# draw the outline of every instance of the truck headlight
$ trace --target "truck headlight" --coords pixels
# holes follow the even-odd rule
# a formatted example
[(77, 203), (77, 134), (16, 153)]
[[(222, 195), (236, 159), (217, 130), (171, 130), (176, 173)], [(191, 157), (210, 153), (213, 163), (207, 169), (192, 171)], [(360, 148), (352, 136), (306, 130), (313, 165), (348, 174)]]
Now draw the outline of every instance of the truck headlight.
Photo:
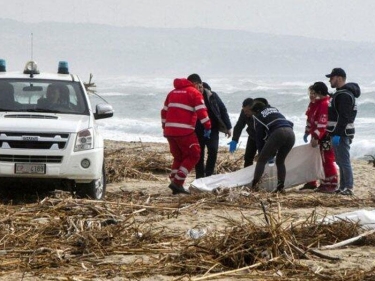
[(74, 151), (79, 151), (93, 149), (94, 145), (93, 134), (93, 130), (94, 129), (91, 128), (78, 132), (75, 144)]

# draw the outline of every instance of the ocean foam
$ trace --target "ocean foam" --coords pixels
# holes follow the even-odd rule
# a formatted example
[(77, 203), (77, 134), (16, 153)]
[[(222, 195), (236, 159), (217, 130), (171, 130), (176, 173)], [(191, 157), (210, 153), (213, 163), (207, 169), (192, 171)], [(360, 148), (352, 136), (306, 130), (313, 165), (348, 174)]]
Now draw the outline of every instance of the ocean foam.
[[(115, 113), (113, 118), (98, 120), (99, 127), (105, 139), (137, 141), (141, 139), (145, 141), (166, 142), (162, 134), (160, 115), (164, 100), (168, 93), (172, 89), (173, 77), (109, 77), (98, 82), (98, 93), (114, 106)], [(250, 97), (265, 97), (271, 105), (276, 106), (288, 119), (294, 123), (294, 129), (296, 136), (296, 145), (304, 144), (303, 138), (306, 120), (305, 112), (308, 105), (307, 87), (317, 80), (307, 77), (303, 78), (285, 77), (207, 77), (206, 81), (210, 84), (213, 90), (217, 92), (227, 108), (233, 127), (237, 121), (241, 108), (243, 99)], [(355, 158), (360, 158), (368, 154), (375, 154), (374, 127), (375, 120), (374, 115), (375, 92), (366, 92), (357, 100), (358, 106), (358, 115), (355, 123), (356, 129), (356, 134), (351, 147), (351, 155)], [(240, 140), (240, 147), (244, 148), (247, 141), (247, 134), (244, 128)], [(228, 141), (223, 134), (220, 134), (220, 146), (227, 146)], [(360, 85), (362, 89), (374, 89), (373, 84), (368, 81), (365, 85)]]

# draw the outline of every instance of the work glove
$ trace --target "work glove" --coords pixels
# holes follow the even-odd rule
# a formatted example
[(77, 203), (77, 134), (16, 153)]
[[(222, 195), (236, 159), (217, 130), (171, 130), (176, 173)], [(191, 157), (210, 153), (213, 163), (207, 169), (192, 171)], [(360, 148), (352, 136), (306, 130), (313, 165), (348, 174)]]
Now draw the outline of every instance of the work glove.
[(237, 141), (232, 140), (232, 141), (228, 143), (229, 147), (229, 152), (232, 153), (236, 150), (238, 142), (237, 144)]
[(211, 130), (209, 130), (205, 129), (204, 132), (204, 137), (210, 139)]
[(306, 144), (308, 141), (308, 134), (304, 134), (303, 139)]
[(335, 146), (335, 147), (339, 145), (340, 140), (340, 136), (335, 135), (335, 136), (332, 137), (331, 141), (333, 146)]

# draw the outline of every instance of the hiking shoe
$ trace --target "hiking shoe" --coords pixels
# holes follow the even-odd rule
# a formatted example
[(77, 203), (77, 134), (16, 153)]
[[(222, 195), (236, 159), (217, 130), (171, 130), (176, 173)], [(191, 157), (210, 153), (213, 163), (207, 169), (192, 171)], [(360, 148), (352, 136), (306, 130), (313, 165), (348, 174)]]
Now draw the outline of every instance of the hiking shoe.
[(336, 188), (334, 187), (329, 186), (325, 185), (321, 185), (315, 189), (315, 192), (326, 193), (336, 193)]
[(184, 189), (185, 188), (181, 185), (177, 185), (176, 183), (172, 182), (168, 187), (172, 190), (172, 194), (174, 195), (182, 193), (185, 194), (190, 194), (190, 192)]
[(285, 193), (284, 184), (280, 183), (282, 184), (278, 184), (278, 185), (274, 191), (271, 193), (280, 193), (284, 194)]
[(307, 183), (303, 185), (304, 186), (299, 189), (300, 190), (313, 190), (317, 188), (317, 186), (311, 183)]
[(280, 189), (276, 188), (276, 189), (272, 191), (272, 193), (277, 194), (285, 194), (286, 192), (284, 188)]
[(354, 191), (353, 193), (352, 189), (346, 188), (344, 190), (340, 190), (342, 191), (338, 194), (349, 196), (354, 196)]

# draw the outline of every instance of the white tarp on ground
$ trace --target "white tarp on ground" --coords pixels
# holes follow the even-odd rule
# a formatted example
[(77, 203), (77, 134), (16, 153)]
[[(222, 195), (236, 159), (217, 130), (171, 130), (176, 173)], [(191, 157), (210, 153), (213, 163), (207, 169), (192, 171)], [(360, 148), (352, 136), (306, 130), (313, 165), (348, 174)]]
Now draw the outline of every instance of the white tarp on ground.
[(327, 217), (323, 220), (328, 223), (340, 220), (347, 220), (355, 222), (358, 222), (361, 226), (369, 228), (375, 229), (375, 210), (368, 210), (360, 209), (362, 210), (351, 211), (353, 212), (344, 213)]
[[(287, 174), (286, 172), (285, 188), (287, 188), (301, 184), (318, 179), (324, 178), (324, 172), (320, 152), (318, 147), (312, 148), (310, 144), (294, 147), (288, 155), (285, 162)], [(223, 174), (213, 175), (209, 177), (194, 180), (191, 184), (192, 187), (201, 191), (211, 191), (217, 188), (229, 188), (247, 185), (252, 183), (255, 165), (250, 166), (234, 172)], [(268, 191), (272, 191), (277, 186), (277, 172), (276, 165), (266, 165), (262, 180), (260, 187)]]

